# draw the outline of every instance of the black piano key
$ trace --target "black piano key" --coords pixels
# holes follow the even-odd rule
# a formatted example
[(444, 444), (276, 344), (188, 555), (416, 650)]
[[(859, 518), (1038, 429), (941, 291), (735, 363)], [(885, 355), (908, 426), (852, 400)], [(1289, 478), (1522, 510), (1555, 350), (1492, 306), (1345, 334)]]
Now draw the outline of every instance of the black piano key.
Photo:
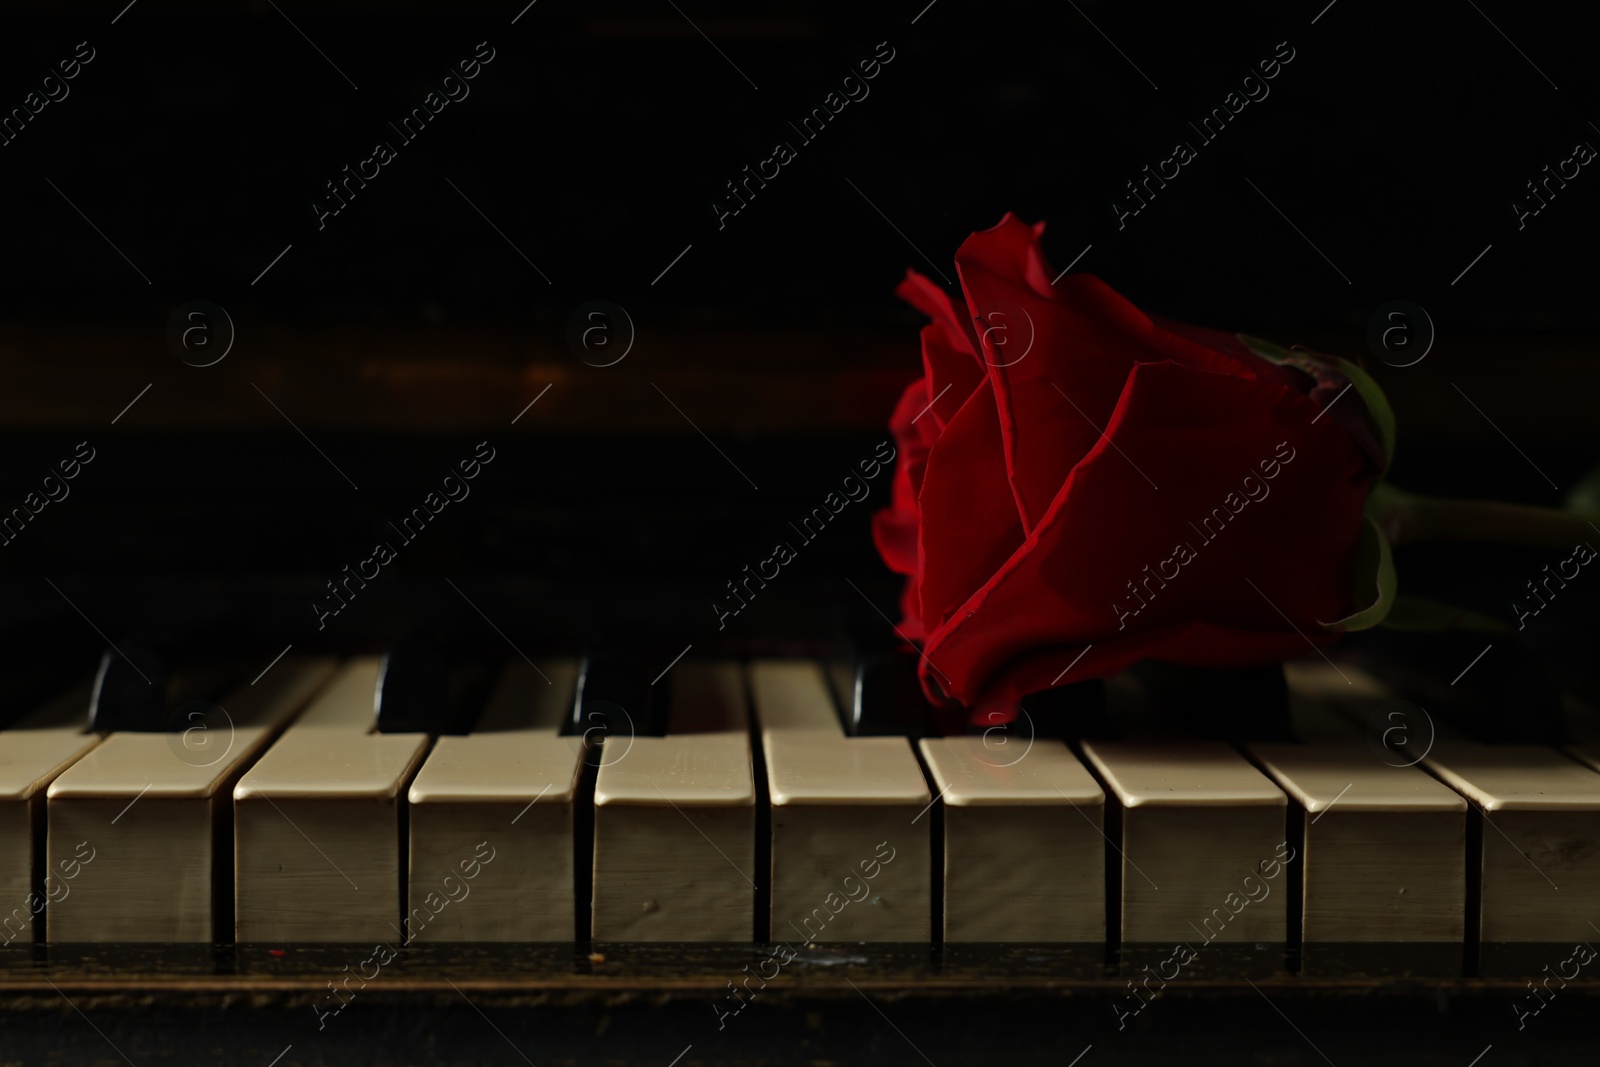
[(1097, 679), (1027, 694), (1015, 707), (1000, 707), (974, 711), (960, 708), (957, 717), (942, 711), (936, 720), (946, 736), (964, 733), (986, 763), (999, 767), (1009, 766), (1022, 759), (1036, 741), (1067, 740), (1116, 737), (1120, 735), (1107, 716), (1103, 684)]
[(918, 657), (913, 649), (899, 649), (869, 654), (830, 672), (844, 730), (850, 736), (898, 736), (920, 738), (929, 732), (934, 709), (928, 704), (918, 679)]
[[(38, 711), (46, 704), (93, 675), (97, 661), (92, 657), (76, 657), (36, 662), (22, 661), (8, 672), (0, 686), (0, 730), (7, 729)], [(79, 714), (86, 714), (89, 708), (86, 704)]]
[(662, 736), (666, 723), (667, 693), (656, 691), (670, 686), (670, 676), (658, 687), (652, 686), (643, 657), (631, 651), (595, 650), (584, 657), (580, 669), (572, 716), (563, 733), (589, 736), (595, 744), (592, 749), (597, 759), (607, 737)]
[(1364, 667), (1431, 714), (1489, 743), (1552, 743), (1564, 739), (1563, 691), (1594, 701), (1600, 699), (1600, 584), (1581, 576), (1563, 578), (1559, 572), (1567, 551), (1480, 542), (1438, 542), (1397, 549), (1396, 558), (1407, 594), (1467, 608), (1506, 625), (1500, 633), (1467, 630), (1405, 631), (1380, 627), (1352, 636)]
[(149, 646), (131, 641), (125, 641), (103, 653), (95, 678), (89, 709), (89, 729), (98, 732), (124, 731), (157, 732), (168, 729), (167, 700), (171, 676), (166, 656)]
[(945, 707), (932, 704), (926, 698), (918, 677), (919, 657), (915, 649), (902, 647), (867, 654), (852, 664), (830, 663), (830, 674), (845, 731), (851, 736), (904, 736), (910, 738), (958, 734), (981, 735), (997, 743), (1000, 734), (1024, 744), (1036, 737), (1053, 738), (1108, 737), (1117, 735), (1107, 716), (1103, 682), (1092, 680), (1030, 694), (1008, 715), (1004, 709), (979, 712), (957, 706)]
[(1120, 735), (1108, 714), (1104, 683), (1099, 678), (1032, 693), (1023, 699), (1019, 716), (1024, 732), (1031, 731), (1034, 736), (1056, 739), (1106, 739)]
[(1145, 661), (1130, 668), (1164, 712), (1195, 737), (1237, 744), (1252, 742), (1289, 741), (1294, 740), (1286, 680), (1280, 663), (1238, 668), (1209, 668)]
[(76, 618), (72, 622), (32, 619), (26, 623), (0, 627), (0, 647), (6, 651), (6, 670), (0, 673), (0, 729), (5, 729), (40, 710), (43, 706), (95, 674), (100, 660), (99, 650), (84, 640), (81, 624)]
[[(1488, 650), (1454, 688), (1458, 690), (1471, 682), (1473, 692), (1482, 698), (1457, 710), (1447, 706), (1446, 718), (1487, 743), (1520, 743), (1561, 744), (1567, 739), (1561, 687), (1548, 662), (1536, 649), (1514, 642)], [(1463, 669), (1482, 650), (1471, 650), (1470, 656), (1461, 658)], [(1507, 654), (1491, 662), (1491, 657), (1503, 651)]]
[(396, 642), (386, 652), (381, 663), (374, 698), (375, 719), (379, 733), (426, 733), (438, 735), (467, 735), (487, 703), (494, 665), (481, 655), (449, 653), (441, 644), (427, 637), (408, 637)]
[(1487, 743), (1560, 744), (1566, 739), (1561, 686), (1550, 664), (1533, 643), (1511, 636), (1456, 632), (1433, 633), (1376, 631), (1360, 636), (1358, 664), (1431, 715)]
[(375, 695), (375, 717), (379, 732), (388, 733), (434, 732), (434, 728), (442, 725), (447, 715), (448, 691), (448, 671), (443, 656), (431, 642), (415, 639), (404, 639), (397, 642), (386, 651), (379, 669)]

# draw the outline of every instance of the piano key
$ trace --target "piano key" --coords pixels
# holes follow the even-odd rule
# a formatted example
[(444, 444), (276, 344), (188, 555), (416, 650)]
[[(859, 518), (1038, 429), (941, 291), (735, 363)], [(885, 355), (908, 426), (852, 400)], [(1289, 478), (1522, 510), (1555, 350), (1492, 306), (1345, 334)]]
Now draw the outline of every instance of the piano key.
[(1416, 767), (1387, 765), (1377, 760), (1353, 730), (1342, 741), (1326, 739), (1308, 744), (1257, 744), (1248, 747), (1272, 779), (1289, 794), (1305, 815), (1299, 847), (1303, 866), (1301, 934), (1306, 943), (1391, 942), (1443, 942), (1459, 947), (1464, 937), (1466, 803), (1459, 795)]
[[(1342, 946), (1331, 958), (1350, 963), (1354, 944), (1406, 942), (1409, 947), (1402, 961), (1373, 956), (1375, 963), (1412, 972), (1460, 973), (1466, 918), (1466, 800), (1422, 770), (1400, 745), (1384, 746), (1382, 734), (1396, 728), (1402, 733), (1417, 726), (1409, 717), (1397, 728), (1384, 710), (1399, 705), (1379, 682), (1351, 666), (1338, 668), (1322, 663), (1286, 664), (1293, 726), (1302, 744), (1253, 744), (1248, 750), (1296, 805), (1303, 885), (1300, 925), (1305, 969), (1319, 969), (1317, 946)], [(1420, 948), (1424, 943), (1441, 946), (1437, 953)]]
[[(1366, 632), (1360, 647), (1362, 666), (1400, 695), (1426, 706), (1434, 717), (1486, 744), (1526, 743), (1557, 744), (1562, 740), (1562, 687), (1550, 665), (1563, 660), (1575, 665), (1585, 659), (1578, 645), (1565, 655), (1542, 651), (1522, 635), (1516, 633), (1495, 641), (1493, 652), (1477, 661), (1488, 642), (1482, 635), (1465, 630), (1437, 632), (1402, 631), (1383, 627)], [(1473, 668), (1463, 673), (1462, 666), (1470, 662)]]
[[(1365, 736), (1381, 745), (1383, 732), (1399, 720), (1388, 720), (1383, 717), (1391, 703), (1397, 708), (1401, 705), (1383, 685), (1367, 673), (1351, 666), (1335, 667), (1327, 663), (1291, 662), (1283, 665), (1288, 691), (1291, 735), (1300, 742), (1330, 741), (1338, 743), (1359, 741)], [(1390, 765), (1413, 762), (1401, 753)], [(1393, 733), (1396, 740), (1404, 731), (1403, 727)]]
[[(14, 645), (6, 644), (8, 668), (0, 678), (0, 730), (16, 729), (25, 720), (38, 720), (43, 709), (54, 708), (66, 693), (86, 684), (84, 705), (78, 709), (78, 726), (82, 727), (92, 694), (93, 682), (99, 660), (98, 654), (90, 655), (68, 644), (67, 650), (42, 646), (35, 639), (19, 639)], [(43, 632), (51, 634), (47, 626)]]
[(1481, 863), (1468, 875), (1478, 881), (1479, 912), (1477, 933), (1488, 961), (1491, 942), (1568, 942), (1594, 936), (1583, 910), (1570, 902), (1600, 898), (1600, 774), (1553, 748), (1534, 744), (1485, 744), (1442, 730), (1421, 763), (1471, 802), (1481, 838)]
[(1063, 739), (1108, 738), (1117, 736), (1108, 709), (1107, 686), (1103, 680), (1094, 679), (1054, 687), (1027, 695), (1020, 704), (1020, 724), (1010, 730), (1018, 739), (1024, 741), (1031, 737)]
[(375, 942), (399, 937), (403, 882), (400, 861), (403, 794), (430, 744), (426, 734), (382, 734), (375, 732), (374, 703), (380, 660), (363, 656), (344, 665), (301, 716), (241, 779), (234, 790), (236, 939), (241, 942), (350, 941)]
[(1600, 709), (1571, 694), (1563, 702), (1563, 735), (1566, 740), (1576, 744), (1567, 749), (1577, 755), (1577, 745), (1600, 746)]
[(448, 670), (444, 659), (430, 642), (418, 639), (400, 640), (384, 653), (380, 663), (374, 698), (374, 714), (377, 730), (382, 733), (438, 733), (446, 714), (446, 706), (449, 696)]
[(1571, 756), (1590, 768), (1600, 771), (1600, 741), (1588, 739), (1582, 739), (1580, 743), (1569, 745), (1566, 750)]
[(129, 732), (112, 734), (54, 781), (48, 791), (50, 869), (73, 860), (81, 841), (93, 852), (65, 896), (47, 910), (50, 942), (124, 941), (203, 942), (227, 935), (231, 858), (229, 785), (332, 674), (334, 663), (329, 659), (295, 658), (282, 663), (258, 686), (242, 685), (227, 697), (218, 711), (177, 733)]
[(625, 750), (617, 751), (614, 737), (599, 768), (595, 789), (592, 936), (595, 941), (750, 941), (754, 939), (756, 799), (743, 673), (736, 661), (682, 662), (673, 669), (668, 735), (664, 737), (633, 737)]
[(933, 800), (909, 742), (903, 737), (845, 738), (821, 669), (809, 660), (757, 660), (748, 668), (755, 710), (761, 730), (771, 805), (771, 929), (773, 938), (786, 938), (792, 933), (808, 941), (927, 941), (931, 938), (930, 823), (923, 815)]
[(508, 664), (481, 720), (469, 736), (440, 737), (409, 788), (410, 863), (405, 932), (409, 941), (570, 941), (574, 939), (574, 805), (583, 765), (585, 739), (559, 734), (574, 702), (578, 664), (573, 660), (544, 661), (537, 670), (520, 658)]
[(153, 650), (140, 644), (125, 641), (119, 648), (104, 650), (95, 678), (90, 709), (90, 728), (97, 732), (161, 730), (168, 709), (169, 677), (166, 660)]
[(1104, 792), (1076, 757), (1060, 740), (1037, 740), (1009, 762), (1000, 762), (973, 737), (924, 738), (919, 744), (943, 807), (944, 839), (943, 937), (948, 942), (1103, 942), (1105, 938), (1105, 881)]
[(1083, 742), (1083, 752), (1115, 797), (1120, 828), (1121, 873), (1121, 941), (1125, 946), (1153, 943), (1169, 949), (1175, 942), (1215, 941), (1283, 944), (1286, 939), (1286, 918), (1284, 881), (1271, 884), (1298, 852), (1285, 838), (1286, 795), (1226, 744), (1201, 741), (1092, 741)]
[(577, 696), (566, 732), (591, 737), (591, 758), (602, 758), (604, 738), (613, 735), (625, 738), (660, 734), (654, 691), (642, 660), (632, 653), (603, 648), (586, 656), (581, 664), (577, 688)]
[(435, 641), (425, 636), (411, 636), (396, 642), (382, 657), (375, 699), (375, 717), (379, 733), (428, 733), (438, 735), (463, 735), (470, 732), (473, 719), (482, 710), (495, 674), (487, 658), (470, 654), (449, 657)]
[(830, 663), (830, 677), (843, 719), (844, 730), (850, 736), (887, 736), (920, 737), (928, 727), (929, 707), (917, 676), (918, 657), (913, 651), (894, 650), (870, 654), (843, 664)]
[(158, 647), (128, 641), (114, 650), (106, 649), (101, 658), (90, 703), (90, 729), (96, 732), (185, 732), (188, 712), (195, 710), (191, 705), (219, 700), (245, 670), (241, 663), (218, 659), (182, 663), (175, 668), (170, 652)]
[(72, 892), (70, 872), (75, 875), (79, 868), (69, 864), (63, 868), (47, 867), (42, 873), (35, 870), (36, 857), (44, 854), (40, 817), (48, 786), (56, 777), (100, 742), (100, 738), (84, 729), (92, 682), (85, 681), (0, 733), (0, 947), (14, 942), (26, 945), (44, 932), (43, 916), (50, 900)]
[(1290, 735), (1288, 698), (1284, 670), (1276, 663), (1238, 668), (1212, 668), (1145, 660), (1130, 669), (1157, 703), (1180, 709), (1184, 730), (1197, 737), (1234, 743), (1287, 740)]

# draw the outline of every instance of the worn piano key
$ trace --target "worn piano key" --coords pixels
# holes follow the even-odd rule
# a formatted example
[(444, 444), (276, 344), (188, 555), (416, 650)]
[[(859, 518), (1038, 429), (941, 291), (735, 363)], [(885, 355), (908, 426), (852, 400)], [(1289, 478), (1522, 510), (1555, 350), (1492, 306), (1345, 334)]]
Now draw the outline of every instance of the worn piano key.
[(403, 886), (400, 858), (403, 794), (430, 744), (426, 734), (379, 734), (374, 729), (374, 696), (380, 660), (364, 656), (346, 664), (292, 726), (243, 777), (233, 791), (235, 826), (235, 929), (238, 942), (375, 941), (398, 938)]
[[(1382, 684), (1366, 673), (1349, 665), (1338, 667), (1320, 662), (1292, 662), (1282, 665), (1287, 684), (1292, 737), (1299, 742), (1332, 741), (1340, 744), (1362, 740), (1364, 735), (1382, 746), (1384, 730), (1398, 720), (1384, 720), (1384, 714), (1391, 705), (1400, 706)], [(1415, 765), (1416, 761), (1403, 754), (1398, 740), (1405, 731), (1402, 727), (1391, 739), (1392, 765)]]
[(1464, 880), (1466, 803), (1461, 797), (1418, 768), (1387, 765), (1375, 759), (1357, 734), (1340, 741), (1324, 740), (1305, 745), (1261, 744), (1248, 748), (1274, 780), (1305, 812), (1301, 841), (1296, 843), (1303, 854), (1302, 935), (1304, 942), (1441, 942), (1460, 945), (1464, 934), (1465, 896)]
[(1600, 899), (1600, 774), (1553, 748), (1531, 744), (1485, 744), (1442, 731), (1423, 760), (1423, 765), (1472, 802), (1481, 840), (1481, 864), (1468, 875), (1479, 882), (1479, 936), (1488, 962), (1492, 943), (1569, 941), (1593, 938), (1590, 909), (1582, 902)]
[(229, 784), (332, 674), (334, 661), (320, 658), (285, 659), (260, 685), (241, 685), (214, 710), (178, 733), (116, 732), (57, 778), (48, 791), (50, 868), (77, 857), (80, 842), (93, 852), (65, 896), (48, 907), (48, 937), (51, 942), (123, 941), (203, 942), (228, 935), (231, 810)]
[(404, 930), (409, 941), (570, 941), (574, 939), (574, 804), (583, 764), (585, 739), (559, 734), (574, 700), (578, 664), (573, 660), (545, 661), (538, 668), (518, 658), (507, 666), (478, 725), (469, 736), (440, 737), (409, 788), (409, 883)]
[[(1308, 968), (1316, 967), (1317, 946), (1404, 942), (1412, 945), (1401, 965), (1412, 972), (1428, 969), (1459, 973), (1465, 926), (1466, 802), (1399, 751), (1370, 747), (1358, 726), (1377, 714), (1381, 731), (1387, 694), (1379, 684), (1354, 668), (1302, 663), (1286, 665), (1293, 723), (1301, 744), (1255, 744), (1248, 750), (1297, 806), (1303, 882), (1300, 928)], [(1422, 960), (1422, 943), (1449, 947)]]
[(31, 942), (44, 928), (43, 916), (50, 902), (72, 892), (72, 879), (82, 867), (64, 859), (65, 866), (35, 871), (35, 858), (43, 854), (41, 807), (45, 804), (46, 790), (55, 777), (99, 743), (99, 736), (85, 731), (85, 720), (92, 683), (85, 681), (0, 733), (0, 945)]
[(808, 660), (757, 660), (748, 668), (755, 709), (761, 730), (771, 804), (771, 928), (774, 939), (794, 935), (809, 941), (927, 941), (931, 938), (930, 829), (924, 813), (933, 800), (909, 742), (903, 737), (845, 738), (820, 668)]
[(667, 736), (611, 740), (596, 779), (592, 936), (595, 941), (748, 941), (754, 939), (756, 801), (744, 680), (739, 663), (724, 661), (686, 661), (673, 668)]
[(1299, 853), (1285, 835), (1286, 796), (1233, 749), (1220, 743), (1196, 741), (1091, 741), (1084, 742), (1083, 751), (1109, 787), (1118, 805), (1120, 839), (1113, 838), (1121, 854), (1121, 940), (1123, 945), (1226, 942), (1285, 943), (1286, 923), (1284, 866)]
[(1585, 738), (1578, 743), (1567, 746), (1567, 752), (1586, 766), (1600, 772), (1600, 740)]
[(921, 740), (920, 747), (943, 805), (944, 841), (943, 939), (950, 942), (1102, 942), (1105, 937), (1105, 839), (1103, 835), (1104, 792), (1071, 751), (1059, 740), (1039, 740), (1007, 762), (998, 760), (973, 738), (950, 737)]

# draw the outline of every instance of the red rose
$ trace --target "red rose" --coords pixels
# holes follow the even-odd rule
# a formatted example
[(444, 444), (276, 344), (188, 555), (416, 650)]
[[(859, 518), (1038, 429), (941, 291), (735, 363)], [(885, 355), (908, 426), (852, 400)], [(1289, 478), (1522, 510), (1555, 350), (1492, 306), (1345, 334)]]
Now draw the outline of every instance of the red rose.
[(909, 577), (903, 600), (904, 634), (923, 643), (922, 682), (930, 697), (993, 709), (1009, 708), (1029, 692), (1114, 673), (1145, 657), (1192, 665), (1237, 666), (1295, 657), (1329, 640), (1356, 610), (1357, 564), (1388, 550), (1362, 511), (1389, 444), (1383, 425), (1371, 426), (1361, 390), (1341, 395), (1360, 372), (1338, 361), (1147, 316), (1092, 275), (1077, 274), (1055, 281), (1038, 244), (1043, 225), (1029, 226), (1008, 214), (994, 229), (971, 235), (955, 256), (967, 308), (960, 311), (934, 283), (911, 271), (897, 292), (933, 320), (921, 332), (925, 376), (906, 388), (891, 421), (900, 452), (890, 506), (874, 516), (874, 540), (888, 566)]

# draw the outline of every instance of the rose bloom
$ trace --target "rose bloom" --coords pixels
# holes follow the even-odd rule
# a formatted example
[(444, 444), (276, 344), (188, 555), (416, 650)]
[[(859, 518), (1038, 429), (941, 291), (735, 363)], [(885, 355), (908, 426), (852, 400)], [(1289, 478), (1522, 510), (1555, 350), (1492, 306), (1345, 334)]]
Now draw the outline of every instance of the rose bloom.
[(1042, 230), (1008, 214), (996, 227), (968, 237), (955, 257), (966, 308), (925, 277), (910, 271), (897, 292), (932, 320), (921, 332), (924, 375), (906, 387), (890, 421), (900, 453), (889, 507), (874, 515), (874, 540), (889, 568), (906, 576), (901, 633), (922, 644), (921, 680), (930, 699), (1005, 714), (1026, 694), (1117, 672), (1144, 658), (1218, 668), (1290, 659), (1337, 637), (1326, 626), (1364, 606), (1354, 602), (1364, 503), (1385, 462), (1366, 409), (1332, 360), (1304, 352), (1265, 359), (1235, 335), (1149, 317), (1090, 274), (1073, 274), (1056, 282), (1038, 244)]

